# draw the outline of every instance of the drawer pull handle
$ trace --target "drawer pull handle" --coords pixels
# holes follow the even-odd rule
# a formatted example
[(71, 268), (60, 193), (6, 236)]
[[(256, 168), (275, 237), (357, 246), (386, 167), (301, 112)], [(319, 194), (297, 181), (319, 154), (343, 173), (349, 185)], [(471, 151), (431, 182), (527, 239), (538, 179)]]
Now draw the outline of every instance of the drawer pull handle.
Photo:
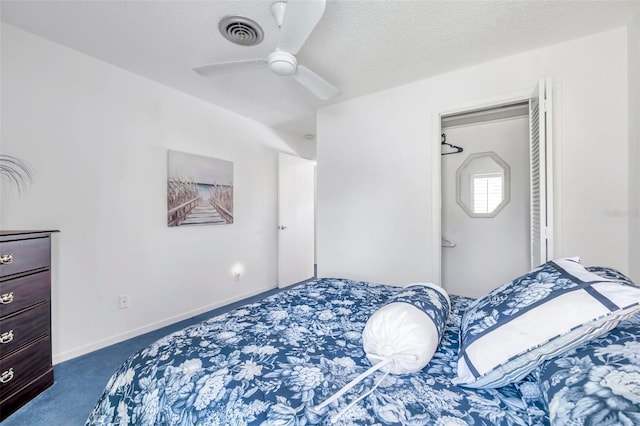
[(14, 377), (14, 373), (13, 368), (8, 369), (10, 370), (5, 371), (0, 374), (0, 383), (6, 384), (7, 383), (11, 381)]
[(13, 254), (1, 254), (0, 257), (0, 264), (10, 264), (13, 262), (14, 258), (13, 259)]
[(0, 295), (0, 304), (4, 304), (4, 305), (12, 303), (14, 300), (14, 293), (12, 292), (8, 293), (7, 293)]
[(14, 338), (13, 330), (10, 330), (10, 331), (3, 333), (0, 336), (0, 344), (6, 344), (11, 342)]

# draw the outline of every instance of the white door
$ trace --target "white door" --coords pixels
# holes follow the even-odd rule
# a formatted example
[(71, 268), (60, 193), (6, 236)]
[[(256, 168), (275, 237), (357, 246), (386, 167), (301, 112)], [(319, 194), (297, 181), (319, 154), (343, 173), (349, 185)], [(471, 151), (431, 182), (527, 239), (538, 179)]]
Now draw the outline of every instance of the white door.
[(280, 153), (278, 159), (278, 276), (278, 286), (282, 288), (314, 277), (314, 243), (315, 239), (314, 230), (314, 176), (315, 162), (290, 155)]
[(530, 131), (531, 186), (530, 190), (531, 232), (531, 267), (533, 268), (553, 258), (552, 229), (552, 211), (553, 189), (552, 170), (552, 154), (551, 121), (552, 117), (551, 86), (550, 82), (541, 79), (537, 89), (532, 96), (529, 103)]

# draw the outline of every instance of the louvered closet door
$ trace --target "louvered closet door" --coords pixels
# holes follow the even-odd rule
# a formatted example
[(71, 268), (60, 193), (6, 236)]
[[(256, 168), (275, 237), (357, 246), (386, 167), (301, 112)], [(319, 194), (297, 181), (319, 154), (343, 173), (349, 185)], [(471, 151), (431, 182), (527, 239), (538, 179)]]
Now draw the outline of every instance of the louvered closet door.
[(530, 119), (530, 130), (531, 188), (530, 192), (531, 196), (531, 266), (535, 267), (551, 259), (553, 255), (552, 234), (552, 203), (553, 197), (552, 182), (551, 115), (551, 87), (550, 80), (546, 81), (542, 79), (539, 83), (537, 90), (530, 99), (529, 111)]

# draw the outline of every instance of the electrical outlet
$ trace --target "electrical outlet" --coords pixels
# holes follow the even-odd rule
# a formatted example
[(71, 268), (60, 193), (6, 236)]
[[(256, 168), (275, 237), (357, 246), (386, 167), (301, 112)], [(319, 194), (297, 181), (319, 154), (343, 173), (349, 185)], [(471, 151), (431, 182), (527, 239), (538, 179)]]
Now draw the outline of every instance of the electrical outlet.
[(121, 309), (125, 309), (129, 308), (129, 296), (127, 295), (120, 295), (119, 298), (119, 308)]

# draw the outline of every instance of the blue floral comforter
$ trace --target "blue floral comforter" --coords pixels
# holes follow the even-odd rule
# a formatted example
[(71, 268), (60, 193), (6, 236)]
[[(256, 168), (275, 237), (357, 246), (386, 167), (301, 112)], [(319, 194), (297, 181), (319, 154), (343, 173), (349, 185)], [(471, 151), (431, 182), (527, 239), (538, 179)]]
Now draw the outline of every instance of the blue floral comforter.
[(544, 397), (548, 404), (551, 422), (556, 426), (595, 425), (605, 426), (610, 425), (633, 426), (640, 425), (640, 317), (636, 317), (621, 323), (618, 327), (599, 339), (592, 341), (561, 357), (552, 360), (541, 367), (537, 372)]
[[(363, 351), (361, 334), (367, 318), (401, 288), (340, 279), (320, 279), (242, 307), (167, 336), (134, 355), (111, 377), (103, 394), (87, 420), (86, 425), (259, 425), (275, 426), (329, 424), (329, 419), (355, 398), (372, 388), (383, 373), (379, 372), (369, 377), (332, 404), (320, 410), (313, 408), (371, 366)], [(451, 296), (452, 310), (439, 348), (430, 363), (419, 373), (387, 376), (378, 388), (337, 420), (337, 425), (542, 425), (549, 423), (537, 382), (527, 380), (497, 389), (468, 389), (452, 385), (451, 380), (455, 375), (461, 314), (472, 299)]]
[[(533, 374), (537, 379), (549, 412), (550, 422), (555, 426), (593, 425), (606, 426), (612, 425), (633, 426), (640, 425), (640, 315), (636, 315), (622, 322), (613, 330), (606, 334), (540, 366)], [(629, 285), (635, 285), (630, 279), (612, 268), (590, 267), (590, 271), (602, 276)]]

